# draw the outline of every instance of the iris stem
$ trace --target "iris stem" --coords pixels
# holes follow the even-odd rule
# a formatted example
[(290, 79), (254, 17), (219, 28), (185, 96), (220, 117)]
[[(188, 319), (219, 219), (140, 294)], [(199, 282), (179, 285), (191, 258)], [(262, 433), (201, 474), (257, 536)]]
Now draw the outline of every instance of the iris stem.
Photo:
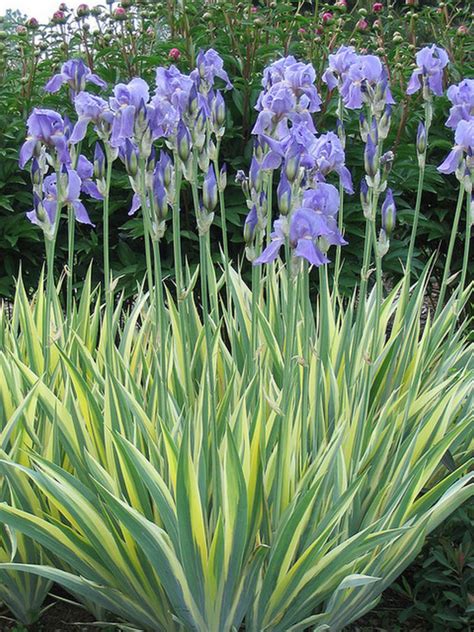
[(438, 316), (443, 307), (450, 271), (452, 256), (458, 228), (464, 195), (464, 185), (462, 182), (460, 185), (456, 209), (452, 227), (444, 269), (438, 301), (435, 313), (435, 318)]
[(66, 281), (67, 285), (66, 292), (66, 321), (70, 329), (72, 326), (72, 314), (74, 270), (74, 253), (75, 231), (75, 217), (74, 210), (71, 204), (68, 204), (67, 210), (68, 214), (68, 259)]
[(459, 299), (460, 299), (465, 287), (466, 278), (469, 262), (469, 256), (471, 235), (472, 225), (472, 219), (471, 215), (472, 211), (472, 191), (466, 191), (466, 228), (463, 259), (463, 264), (460, 283), (459, 292)]
[[(339, 190), (340, 204), (338, 216), (338, 228), (340, 233), (343, 234), (344, 195), (344, 189), (341, 175), (339, 177)], [(334, 287), (338, 289), (341, 258), (341, 246), (337, 244), (336, 253), (334, 279)], [(339, 95), (338, 106), (338, 116), (343, 134), (344, 116), (344, 109), (342, 97)], [(336, 300), (337, 292), (334, 292), (334, 300)], [(342, 145), (343, 137), (340, 138)]]
[(173, 252), (175, 272), (176, 296), (176, 304), (178, 313), (182, 355), (180, 362), (184, 369), (185, 388), (183, 390), (188, 403), (194, 399), (194, 391), (191, 376), (188, 352), (189, 343), (188, 338), (188, 330), (186, 324), (186, 299), (184, 291), (182, 265), (180, 220), (180, 206), (182, 174), (180, 158), (176, 150), (173, 153), (175, 182), (174, 183), (174, 198), (172, 210), (173, 236)]
[[(75, 238), (75, 215), (73, 206), (69, 203), (68, 207), (68, 255), (67, 274), (66, 311), (66, 320), (70, 329), (72, 326), (73, 293), (74, 273), (74, 260)], [(81, 150), (82, 142), (79, 142), (76, 148), (73, 164), (73, 169), (76, 169)]]
[(287, 267), (287, 300), (286, 304), (284, 368), (281, 404), (281, 413), (279, 414), (276, 476), (275, 480), (276, 488), (273, 521), (275, 526), (278, 522), (289, 501), (289, 492), (288, 483), (290, 479), (288, 469), (290, 465), (288, 461), (288, 446), (291, 427), (290, 410), (292, 401), (291, 392), (293, 380), (293, 362), (296, 318), (295, 289), (295, 281), (291, 276), (291, 249), (288, 239), (285, 246)]
[(110, 191), (112, 172), (112, 168), (113, 162), (111, 154), (106, 145), (106, 179), (103, 203), (103, 251), (104, 275), (106, 310), (105, 318), (107, 331), (106, 344), (106, 356), (107, 362), (111, 363), (112, 358), (111, 351), (113, 343), (113, 300), (111, 286), (110, 255), (109, 234), (109, 217)]
[[(48, 378), (50, 369), (50, 354), (51, 332), (51, 313), (53, 305), (54, 279), (54, 264), (55, 242), (55, 238), (51, 239), (46, 238), (45, 242), (47, 266), (46, 291), (46, 305), (45, 316), (43, 320), (43, 333), (42, 331), (44, 354), (44, 373), (47, 379)], [(56, 222), (59, 222), (59, 210), (56, 220)]]

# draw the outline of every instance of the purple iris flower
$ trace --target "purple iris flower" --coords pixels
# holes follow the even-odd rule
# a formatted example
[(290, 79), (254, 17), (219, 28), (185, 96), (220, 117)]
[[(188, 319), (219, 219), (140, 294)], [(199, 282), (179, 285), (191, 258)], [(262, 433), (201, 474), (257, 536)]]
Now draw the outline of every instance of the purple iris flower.
[(358, 55), (356, 60), (353, 61), (347, 72), (341, 88), (341, 94), (345, 106), (350, 109), (360, 109), (364, 103), (373, 103), (376, 97), (382, 104), (395, 104), (388, 83), (386, 70), (377, 56), (373, 55)]
[(57, 112), (47, 109), (39, 109), (35, 108), (29, 117), (27, 123), (28, 133), (27, 138), (20, 151), (19, 164), (22, 169), (33, 155), (38, 142), (42, 143), (56, 150), (60, 164), (70, 164), (71, 160), (67, 146), (67, 139), (65, 133), (65, 127), (63, 118)]
[(460, 121), (463, 120), (468, 121), (474, 119), (474, 79), (465, 79), (457, 85), (453, 85), (448, 88), (447, 95), (452, 104), (450, 111), (449, 117), (446, 123), (449, 128), (455, 129)]
[(155, 97), (152, 102), (155, 106), (155, 100), (162, 101), (166, 101), (176, 109), (179, 116), (182, 116), (188, 106), (191, 90), (195, 84), (190, 77), (180, 72), (176, 66), (173, 65), (169, 68), (158, 67), (156, 71), (156, 84)]
[(309, 209), (316, 215), (321, 237), (322, 235), (328, 244), (342, 246), (347, 244), (338, 228), (337, 220), (337, 216), (340, 204), (339, 194), (336, 188), (332, 185), (325, 183), (320, 183), (316, 189), (308, 189), (303, 195), (302, 206)]
[[(66, 187), (62, 181), (61, 191), (62, 195), (58, 202), (57, 178), (57, 174), (52, 174), (44, 179), (43, 186), (44, 197), (42, 203), (47, 215), (50, 225), (54, 227), (57, 217), (58, 204), (60, 209), (66, 205), (72, 205), (77, 221), (83, 223), (93, 226), (86, 209), (80, 200), (81, 184), (81, 178), (75, 170), (66, 167), (65, 173), (61, 174), (61, 181), (65, 175), (65, 179)], [(27, 213), (28, 218), (33, 224), (41, 225), (42, 223), (38, 218), (36, 209)]]
[(253, 134), (267, 134), (274, 135), (277, 130), (277, 138), (287, 131), (287, 120), (290, 114), (296, 110), (296, 99), (294, 94), (290, 88), (281, 84), (277, 84), (265, 93), (260, 101), (261, 110), (259, 114), (255, 125), (252, 131)]
[(318, 266), (328, 263), (329, 261), (316, 245), (315, 242), (322, 234), (321, 229), (321, 224), (316, 214), (312, 210), (305, 208), (300, 208), (293, 213), (290, 219), (288, 228), (288, 222), (286, 218), (280, 218), (274, 222), (274, 230), (271, 235), (272, 240), (257, 259), (253, 263), (256, 265), (264, 263), (270, 263), (276, 259), (288, 236), (290, 246), (295, 257), (301, 257), (307, 260), (310, 264)]
[(465, 154), (472, 158), (474, 151), (474, 118), (468, 121), (462, 120), (458, 123), (455, 133), (455, 145), (442, 164), (437, 168), (441, 173), (448, 174), (455, 172), (461, 164)]
[(311, 154), (314, 156), (317, 169), (323, 177), (333, 171), (339, 175), (343, 186), (346, 192), (350, 194), (354, 193), (353, 188), (351, 175), (345, 164), (345, 154), (339, 137), (333, 132), (329, 132), (319, 136), (314, 144), (311, 148)]
[(256, 105), (259, 114), (252, 133), (257, 134), (266, 134), (278, 139), (283, 138), (288, 132), (288, 120), (293, 124), (304, 123), (315, 133), (314, 125), (310, 114), (320, 110), (321, 101), (314, 83), (316, 75), (313, 65), (297, 62), (294, 57), (290, 56), (273, 63), (265, 69), (263, 83), (264, 89), (260, 95)]
[(102, 200), (103, 196), (100, 192), (96, 184), (93, 179), (94, 171), (94, 166), (84, 155), (80, 155), (77, 162), (76, 170), (81, 180), (81, 191), (93, 198), (97, 200)]
[(338, 86), (343, 84), (346, 75), (351, 65), (357, 61), (358, 56), (353, 46), (342, 46), (334, 53), (329, 55), (329, 65), (322, 77), (322, 79), (327, 85), (330, 91)]
[(417, 67), (413, 72), (409, 81), (406, 91), (408, 95), (412, 95), (422, 88), (422, 83), (419, 81), (421, 76), (431, 91), (436, 95), (443, 96), (443, 70), (449, 62), (448, 55), (444, 49), (434, 44), (421, 49), (416, 55), (416, 61)]
[(93, 83), (103, 89), (107, 86), (106, 82), (95, 74), (91, 72), (90, 68), (80, 59), (71, 59), (63, 64), (61, 68), (61, 72), (53, 76), (48, 82), (45, 87), (45, 91), (53, 93), (58, 91), (63, 84), (67, 83), (70, 87), (72, 99), (77, 94), (84, 90), (87, 82)]
[(113, 113), (110, 109), (108, 103), (100, 97), (85, 92), (81, 92), (74, 98), (74, 104), (78, 118), (70, 138), (70, 142), (74, 144), (84, 139), (90, 121), (94, 124), (100, 136), (104, 136), (103, 132), (105, 128), (110, 130), (114, 117)]
[(232, 84), (230, 81), (227, 73), (224, 69), (224, 64), (223, 60), (217, 52), (213, 48), (206, 51), (201, 49), (197, 55), (196, 64), (197, 68), (190, 73), (190, 77), (198, 86), (203, 82), (206, 94), (214, 85), (216, 77), (222, 79), (226, 84), (226, 89), (232, 89)]
[(117, 84), (114, 89), (114, 96), (109, 99), (110, 107), (114, 114), (114, 117), (110, 142), (112, 147), (118, 147), (122, 145), (125, 139), (133, 139), (136, 117), (139, 111), (143, 113), (146, 118), (146, 105), (149, 100), (149, 88), (147, 83), (141, 78), (134, 78), (127, 84)]
[(266, 135), (262, 135), (261, 138), (270, 148), (270, 152), (266, 153), (262, 166), (263, 169), (277, 169), (283, 161), (287, 164), (292, 161), (298, 165), (308, 168), (312, 168), (316, 165), (313, 153), (313, 148), (316, 142), (314, 134), (314, 127), (308, 127), (307, 122), (295, 123), (281, 141)]

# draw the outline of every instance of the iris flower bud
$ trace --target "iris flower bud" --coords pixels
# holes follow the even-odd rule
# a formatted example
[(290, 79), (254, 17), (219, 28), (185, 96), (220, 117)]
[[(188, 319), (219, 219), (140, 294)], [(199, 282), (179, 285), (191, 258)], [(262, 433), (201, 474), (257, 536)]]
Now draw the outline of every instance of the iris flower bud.
[(420, 121), (417, 132), (416, 147), (418, 155), (422, 155), (425, 153), (427, 144), (426, 137), (426, 129), (424, 124)]
[(218, 199), (217, 183), (213, 165), (210, 165), (208, 172), (204, 180), (203, 187), (203, 206), (208, 212), (212, 212), (217, 205)]
[(395, 225), (396, 215), (396, 208), (394, 200), (392, 190), (388, 188), (387, 190), (384, 202), (382, 206), (382, 227), (386, 234), (389, 239)]
[(42, 180), (42, 175), (39, 163), (37, 159), (33, 157), (31, 168), (31, 180), (33, 185), (40, 185)]
[(127, 173), (132, 178), (136, 176), (138, 171), (138, 151), (134, 144), (127, 138), (125, 141), (123, 151), (123, 159)]
[(152, 145), (150, 153), (147, 160), (147, 171), (150, 173), (154, 173), (156, 165), (157, 160), (156, 159), (156, 152), (154, 147)]
[(227, 168), (226, 163), (224, 163), (221, 168), (219, 178), (219, 189), (221, 192), (224, 191), (227, 185)]
[(373, 179), (376, 175), (379, 167), (377, 155), (377, 148), (372, 140), (371, 135), (368, 135), (364, 153), (364, 162), (365, 170), (369, 177)]
[(190, 154), (191, 148), (191, 137), (188, 129), (184, 123), (181, 120), (178, 125), (177, 134), (177, 146), (178, 154), (182, 161), (185, 162), (188, 160)]
[(224, 125), (226, 117), (225, 103), (221, 93), (218, 90), (212, 102), (211, 108), (213, 123), (216, 128), (220, 128)]
[(171, 158), (168, 153), (162, 150), (160, 153), (160, 157), (156, 167), (158, 168), (161, 180), (165, 188), (169, 187), (172, 181), (173, 175), (173, 166)]
[(291, 208), (292, 190), (287, 178), (284, 173), (282, 173), (279, 184), (277, 188), (277, 198), (278, 206), (279, 210), (282, 215), (288, 215)]
[(191, 116), (194, 116), (197, 112), (199, 107), (198, 92), (194, 81), (189, 92), (188, 107), (188, 111)]
[(256, 191), (260, 190), (262, 186), (262, 173), (261, 166), (255, 156), (252, 159), (250, 168), (249, 173), (249, 180), (250, 188)]
[(367, 120), (363, 113), (361, 113), (359, 117), (359, 129), (361, 138), (363, 142), (367, 142), (367, 138), (370, 130)]
[(244, 240), (247, 245), (251, 243), (254, 239), (255, 231), (258, 221), (258, 217), (257, 210), (254, 204), (247, 216), (244, 224), (243, 233)]
[(391, 121), (391, 113), (392, 109), (390, 105), (387, 105), (383, 114), (380, 120), (378, 129), (380, 138), (383, 139), (387, 138), (389, 132)]
[(285, 161), (285, 174), (289, 182), (292, 183), (295, 181), (299, 172), (300, 163), (301, 155), (299, 151), (294, 151), (292, 155), (288, 156)]
[(161, 222), (165, 220), (168, 214), (169, 207), (168, 206), (167, 194), (165, 189), (159, 177), (155, 177), (153, 184), (153, 195), (156, 213), (158, 221)]
[(370, 212), (369, 192), (367, 183), (365, 177), (361, 179), (360, 188), (360, 196), (361, 204), (365, 218), (369, 216)]
[(101, 145), (99, 142), (96, 142), (94, 152), (94, 177), (99, 180), (105, 178), (105, 155)]

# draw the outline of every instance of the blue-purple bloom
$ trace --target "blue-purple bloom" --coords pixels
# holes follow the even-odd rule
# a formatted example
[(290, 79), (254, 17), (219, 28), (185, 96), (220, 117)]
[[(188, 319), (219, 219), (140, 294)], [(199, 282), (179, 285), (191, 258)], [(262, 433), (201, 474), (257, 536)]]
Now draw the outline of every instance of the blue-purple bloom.
[(74, 104), (78, 118), (70, 138), (70, 142), (74, 144), (79, 142), (84, 139), (90, 122), (94, 123), (96, 129), (102, 138), (108, 137), (114, 117), (113, 113), (110, 109), (107, 102), (100, 97), (85, 92), (81, 92), (74, 98)]
[(271, 235), (272, 240), (268, 246), (254, 262), (255, 264), (274, 262), (288, 235), (290, 245), (295, 257), (303, 257), (310, 263), (317, 266), (325, 264), (329, 261), (316, 242), (320, 237), (325, 242), (325, 250), (328, 245), (343, 245), (347, 243), (343, 238), (337, 226), (337, 215), (339, 208), (340, 200), (338, 191), (333, 185), (325, 183), (319, 183), (315, 189), (308, 189), (303, 194), (300, 208), (293, 212), (289, 218), (283, 216), (274, 222), (274, 231)]
[(266, 134), (278, 139), (283, 138), (288, 132), (288, 121), (292, 121), (293, 125), (304, 122), (312, 132), (316, 131), (310, 114), (320, 110), (321, 101), (314, 83), (316, 76), (314, 68), (311, 64), (305, 64), (297, 61), (292, 55), (281, 59), (267, 67), (264, 72), (263, 85), (264, 89), (261, 93), (256, 105), (259, 114), (253, 130), (253, 134)]
[(360, 109), (366, 103), (373, 105), (377, 105), (378, 109), (383, 109), (387, 103), (393, 106), (394, 102), (388, 82), (387, 71), (378, 57), (374, 55), (357, 55), (357, 58), (353, 60), (344, 78), (340, 91), (345, 106), (349, 109)]
[(452, 104), (450, 111), (449, 117), (446, 123), (449, 128), (455, 129), (461, 120), (468, 121), (474, 119), (474, 79), (465, 79), (457, 85), (453, 85), (448, 88), (447, 95)]
[(353, 46), (342, 46), (334, 53), (328, 56), (329, 65), (322, 77), (323, 80), (327, 85), (330, 91), (338, 86), (342, 87), (347, 73), (351, 65), (357, 61), (358, 56)]
[[(449, 62), (448, 55), (444, 49), (434, 44), (423, 48), (416, 54), (416, 61), (417, 67), (413, 72), (409, 81), (406, 91), (408, 95), (412, 95), (425, 86), (436, 95), (442, 96), (443, 92), (443, 70)], [(420, 76), (423, 81), (423, 86), (420, 80)]]
[(437, 168), (441, 173), (448, 174), (455, 172), (461, 164), (465, 155), (469, 157), (471, 160), (474, 153), (474, 118), (469, 121), (461, 120), (458, 124), (455, 133), (455, 145), (442, 164)]
[(167, 69), (159, 66), (156, 71), (156, 87), (155, 96), (152, 102), (155, 103), (155, 100), (164, 101), (171, 105), (175, 108), (178, 118), (183, 115), (188, 106), (191, 91), (194, 85), (192, 79), (188, 76), (180, 72), (176, 66), (173, 65)]
[(315, 160), (315, 166), (320, 174), (324, 177), (332, 172), (336, 172), (340, 177), (343, 187), (347, 193), (352, 194), (353, 190), (351, 174), (345, 165), (345, 154), (339, 137), (333, 132), (328, 132), (319, 136), (311, 148), (311, 154)]
[(22, 169), (34, 154), (38, 143), (42, 143), (56, 151), (60, 164), (70, 164), (71, 160), (67, 145), (67, 139), (65, 133), (65, 127), (63, 118), (57, 112), (47, 109), (39, 109), (35, 108), (29, 117), (27, 122), (28, 134), (25, 142), (20, 149), (20, 155), (19, 164)]
[(321, 236), (321, 227), (316, 214), (311, 210), (304, 208), (300, 208), (293, 213), (289, 221), (289, 231), (288, 228), (288, 220), (285, 218), (280, 218), (274, 222), (274, 230), (271, 235), (272, 240), (257, 259), (253, 263), (256, 265), (264, 263), (270, 263), (276, 259), (282, 246), (288, 237), (290, 246), (295, 257), (304, 258), (312, 265), (319, 266), (323, 265), (329, 262), (328, 258), (321, 251), (316, 244), (316, 240)]
[(109, 101), (111, 110), (114, 114), (111, 137), (110, 142), (112, 147), (120, 147), (126, 139), (130, 139), (134, 138), (135, 122), (138, 113), (141, 112), (146, 118), (146, 105), (149, 100), (149, 88), (147, 83), (141, 78), (134, 78), (127, 84), (117, 84), (114, 89), (114, 96)]
[(93, 198), (97, 200), (102, 200), (103, 196), (100, 192), (96, 184), (93, 179), (94, 171), (94, 166), (84, 155), (80, 155), (77, 162), (76, 170), (81, 180), (81, 191)]
[(213, 88), (216, 77), (222, 79), (226, 84), (226, 89), (231, 89), (232, 85), (230, 81), (227, 73), (224, 69), (224, 62), (218, 53), (213, 49), (208, 49), (206, 52), (201, 49), (197, 55), (196, 64), (197, 68), (191, 72), (190, 77), (199, 86), (202, 82), (204, 85), (204, 92), (208, 92)]
[(87, 82), (93, 83), (103, 89), (107, 86), (106, 82), (95, 74), (91, 72), (90, 68), (80, 59), (71, 59), (63, 64), (61, 68), (61, 72), (55, 75), (49, 80), (44, 89), (48, 92), (57, 92), (63, 84), (67, 83), (70, 87), (72, 99), (77, 94), (84, 90)]
[[(84, 206), (80, 200), (81, 182), (81, 178), (75, 170), (69, 168), (65, 168), (65, 172), (61, 174), (61, 197), (58, 201), (57, 174), (52, 174), (44, 179), (43, 186), (44, 197), (41, 203), (47, 215), (47, 219), (51, 227), (54, 227), (57, 217), (57, 211), (67, 204), (73, 207), (77, 221), (81, 223), (92, 225), (90, 218)], [(36, 199), (35, 204), (35, 209), (27, 213), (28, 219), (33, 223), (41, 226), (45, 223), (38, 216), (37, 210), (38, 206)]]

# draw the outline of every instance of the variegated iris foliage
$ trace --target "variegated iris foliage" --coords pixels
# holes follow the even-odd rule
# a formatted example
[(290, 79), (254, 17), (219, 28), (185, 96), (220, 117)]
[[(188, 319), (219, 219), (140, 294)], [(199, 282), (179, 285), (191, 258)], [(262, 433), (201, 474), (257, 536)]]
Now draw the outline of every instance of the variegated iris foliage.
[[(192, 75), (179, 80), (190, 89), (174, 140), (164, 136), (174, 156), (160, 155), (156, 182), (149, 177), (155, 165), (149, 121), (163, 115), (159, 139), (182, 90), (165, 107), (163, 83), (151, 106), (133, 93), (149, 94), (141, 79), (118, 87), (110, 102), (77, 95), (89, 101), (71, 135), (57, 113), (37, 110), (29, 119), (30, 135), (22, 149), (23, 165), (30, 160), (36, 207), (28, 216), (44, 231), (48, 272), (31, 297), (19, 277), (14, 304), (0, 310), (0, 597), (16, 619), (27, 624), (37, 619), (53, 583), (61, 585), (101, 621), (114, 621), (120, 628), (158, 632), (257, 632), (338, 631), (376, 605), (381, 594), (416, 556), (427, 534), (472, 495), (473, 360), (466, 313), (472, 290), (464, 273), (456, 287), (447, 270), (435, 315), (423, 313), (431, 261), (418, 281), (411, 285), (409, 259), (404, 280), (385, 294), (381, 263), (395, 219), (392, 193), (382, 207), (383, 230), (376, 239), (377, 198), (387, 185), (388, 168), (370, 135), (387, 126), (374, 90), (373, 126), (365, 132), (367, 173), (362, 199), (367, 225), (361, 286), (351, 300), (339, 296), (337, 280), (341, 265), (342, 191), (353, 188), (334, 134), (307, 147), (324, 165), (306, 172), (289, 143), (268, 136), (265, 126), (273, 121), (263, 98), (258, 125), (263, 125), (248, 178), (240, 178), (249, 196), (249, 214), (244, 231), (249, 259), (269, 265), (254, 268), (250, 287), (227, 254), (223, 197), (226, 172), (217, 168), (222, 126), (222, 97), (197, 91), (206, 87), (206, 63), (221, 80), (226, 76), (215, 53)], [(134, 210), (142, 206), (148, 274), (130, 306), (117, 296), (108, 258), (108, 193), (121, 133), (125, 135), (120, 149), (135, 192)], [(104, 201), (104, 297), (87, 276), (80, 296), (73, 293), (74, 219), (89, 220), (78, 197), (80, 186)], [(199, 225), (200, 265), (194, 273), (182, 265), (179, 223), (181, 179), (189, 181)], [(67, 207), (70, 251), (64, 310), (62, 281), (54, 278), (54, 247), (63, 206)], [(96, 150), (95, 186), (87, 162), (73, 145), (93, 121), (107, 151)], [(161, 277), (160, 240), (165, 230), (169, 205), (173, 214), (175, 282)], [(223, 232), (222, 259), (210, 251), (209, 230), (218, 202)], [(295, 65), (311, 96), (303, 117), (308, 126), (319, 104), (312, 73)], [(272, 229), (272, 172), (285, 160), (277, 193), (280, 216)], [(323, 181), (332, 150), (339, 166), (341, 203), (336, 188)], [(215, 129), (196, 106), (207, 94), (216, 112)], [(75, 63), (54, 81), (76, 82), (84, 67)], [(335, 279), (329, 278), (326, 253), (330, 245), (337, 245)], [(468, 183), (463, 170), (457, 223)], [(319, 268), (319, 282), (310, 277), (308, 262)], [(376, 281), (370, 289), (372, 253), (376, 264)], [(421, 175), (427, 146), (419, 142)], [(294, 74), (295, 60), (288, 58), (290, 77)], [(292, 116), (302, 116), (300, 99)], [(311, 172), (318, 177), (304, 190)], [(171, 88), (177, 71), (168, 71)], [(274, 91), (276, 74), (266, 88)], [(53, 163), (57, 174), (46, 175)]]
[[(141, 630), (237, 631), (243, 622), (248, 631), (338, 630), (374, 605), (382, 592), (417, 554), (426, 535), (470, 495), (469, 425), (472, 421), (472, 350), (464, 340), (464, 326), (452, 330), (457, 312), (453, 298), (437, 318), (419, 327), (426, 280), (419, 281), (405, 307), (397, 300), (400, 288), (394, 288), (383, 304), (376, 347), (371, 351), (374, 324), (373, 294), (366, 300), (366, 319), (360, 339), (355, 336), (358, 309), (352, 302), (346, 308), (323, 291), (315, 307), (316, 317), (306, 339), (303, 304), (296, 307), (296, 354), (291, 359), (289, 401), (282, 401), (285, 345), (285, 270), (281, 267), (272, 280), (270, 301), (258, 310), (256, 356), (250, 355), (252, 293), (235, 271), (229, 273), (232, 310), (222, 306), (220, 317), (208, 315), (212, 332), (212, 358), (206, 352), (202, 319), (191, 293), (186, 300), (189, 349), (181, 338), (175, 302), (168, 296), (169, 322), (164, 343), (168, 360), (166, 402), (160, 401), (159, 370), (151, 311), (146, 294), (140, 294), (130, 310), (118, 304), (113, 321), (115, 341), (109, 366), (103, 349), (111, 342), (101, 311), (100, 293), (87, 280), (68, 332), (57, 296), (52, 306), (54, 341), (51, 350), (51, 380), (45, 379), (43, 350), (39, 341), (47, 302), (40, 287), (30, 303), (20, 281), (12, 313), (1, 312), (0, 382), (2, 474), (1, 596), (16, 617), (26, 622), (35, 618), (52, 581), (63, 585), (102, 620), (115, 618)], [(207, 364), (214, 376), (216, 410), (210, 413)]]

